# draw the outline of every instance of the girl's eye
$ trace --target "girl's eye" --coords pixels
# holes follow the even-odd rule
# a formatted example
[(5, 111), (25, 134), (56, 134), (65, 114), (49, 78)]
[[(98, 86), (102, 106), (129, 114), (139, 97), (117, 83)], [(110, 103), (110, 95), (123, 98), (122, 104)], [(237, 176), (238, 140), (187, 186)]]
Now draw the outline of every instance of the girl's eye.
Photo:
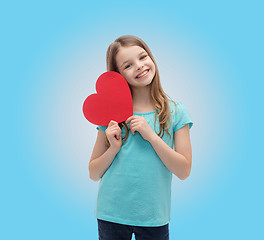
[[(148, 55), (145, 55), (140, 58), (140, 59), (144, 58)], [(130, 64), (126, 66), (125, 69), (129, 67), (130, 65)]]

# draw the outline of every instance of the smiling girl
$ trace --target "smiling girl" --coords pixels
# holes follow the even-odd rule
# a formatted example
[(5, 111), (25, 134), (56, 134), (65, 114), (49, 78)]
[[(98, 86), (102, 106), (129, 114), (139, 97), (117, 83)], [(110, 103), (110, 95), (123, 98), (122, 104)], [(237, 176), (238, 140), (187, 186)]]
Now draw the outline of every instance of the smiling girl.
[(183, 103), (169, 100), (161, 86), (157, 65), (146, 43), (138, 37), (128, 35), (117, 38), (107, 49), (107, 70), (119, 72), (126, 80), (131, 90), (133, 105), (133, 115), (120, 124), (112, 120), (108, 126), (97, 126), (98, 134), (89, 164), (89, 173), (91, 180), (100, 181), (96, 205), (96, 215), (98, 223), (99, 239), (111, 240), (116, 239), (130, 240), (134, 232), (137, 240), (149, 239), (162, 240), (169, 239), (169, 226), (171, 206), (171, 190), (172, 174), (183, 180), (189, 176), (192, 163), (192, 153), (189, 130), (193, 124), (190, 114)]

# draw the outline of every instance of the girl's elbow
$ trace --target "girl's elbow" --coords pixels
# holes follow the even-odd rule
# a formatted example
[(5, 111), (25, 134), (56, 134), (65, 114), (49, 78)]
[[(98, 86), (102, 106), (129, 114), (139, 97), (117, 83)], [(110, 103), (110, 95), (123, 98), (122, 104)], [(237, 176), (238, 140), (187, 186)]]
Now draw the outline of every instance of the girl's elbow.
[(186, 171), (186, 173), (179, 179), (183, 180), (187, 179), (190, 175), (191, 169), (191, 161), (189, 161), (188, 164)]
[(190, 175), (190, 170), (192, 169), (189, 169), (185, 174), (179, 177), (182, 181), (183, 180), (187, 179)]
[(189, 173), (188, 175), (186, 175), (180, 178), (182, 180), (184, 180), (188, 178), (189, 177)]
[(88, 170), (89, 173), (89, 177), (92, 181), (97, 182), (101, 179), (100, 177), (96, 176), (95, 175), (90, 167), (90, 164)]
[(89, 173), (89, 177), (92, 181), (97, 182), (101, 179), (101, 178), (96, 177), (98, 178), (91, 176)]

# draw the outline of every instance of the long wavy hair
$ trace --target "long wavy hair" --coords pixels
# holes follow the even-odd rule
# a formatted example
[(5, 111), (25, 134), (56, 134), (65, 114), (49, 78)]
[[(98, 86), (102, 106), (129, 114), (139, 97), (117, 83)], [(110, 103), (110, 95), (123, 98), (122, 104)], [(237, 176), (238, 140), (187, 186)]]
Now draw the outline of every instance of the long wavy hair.
[[(150, 95), (156, 111), (155, 114), (155, 120), (154, 127), (156, 122), (157, 118), (159, 119), (160, 129), (158, 136), (163, 137), (165, 131), (171, 136), (168, 131), (171, 125), (171, 114), (168, 100), (167, 95), (163, 90), (160, 81), (159, 73), (157, 65), (152, 54), (150, 50), (146, 44), (143, 40), (135, 36), (130, 35), (126, 35), (118, 38), (109, 46), (107, 50), (106, 57), (107, 71), (114, 71), (120, 73), (117, 66), (116, 61), (116, 56), (120, 48), (121, 47), (138, 46), (144, 49), (148, 54), (150, 58), (151, 58), (155, 65), (156, 72), (152, 81), (150, 85)], [(124, 127), (126, 130), (126, 135), (122, 140), (124, 145), (126, 141), (129, 133), (129, 129), (125, 121), (118, 124), (120, 128)], [(108, 140), (107, 135), (105, 138), (105, 142), (108, 147), (110, 147), (110, 144)], [(176, 109), (177, 107), (175, 101), (171, 100), (175, 105)], [(132, 95), (132, 90), (129, 84), (130, 90)], [(168, 127), (167, 120), (169, 124)]]

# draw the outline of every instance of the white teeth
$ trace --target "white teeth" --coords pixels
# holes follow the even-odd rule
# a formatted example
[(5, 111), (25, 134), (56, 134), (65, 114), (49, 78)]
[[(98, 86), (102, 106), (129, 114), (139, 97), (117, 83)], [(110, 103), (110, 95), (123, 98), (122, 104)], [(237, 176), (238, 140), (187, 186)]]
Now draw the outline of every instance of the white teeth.
[(141, 77), (148, 73), (148, 70), (144, 71), (141, 75), (137, 76), (137, 78)]

